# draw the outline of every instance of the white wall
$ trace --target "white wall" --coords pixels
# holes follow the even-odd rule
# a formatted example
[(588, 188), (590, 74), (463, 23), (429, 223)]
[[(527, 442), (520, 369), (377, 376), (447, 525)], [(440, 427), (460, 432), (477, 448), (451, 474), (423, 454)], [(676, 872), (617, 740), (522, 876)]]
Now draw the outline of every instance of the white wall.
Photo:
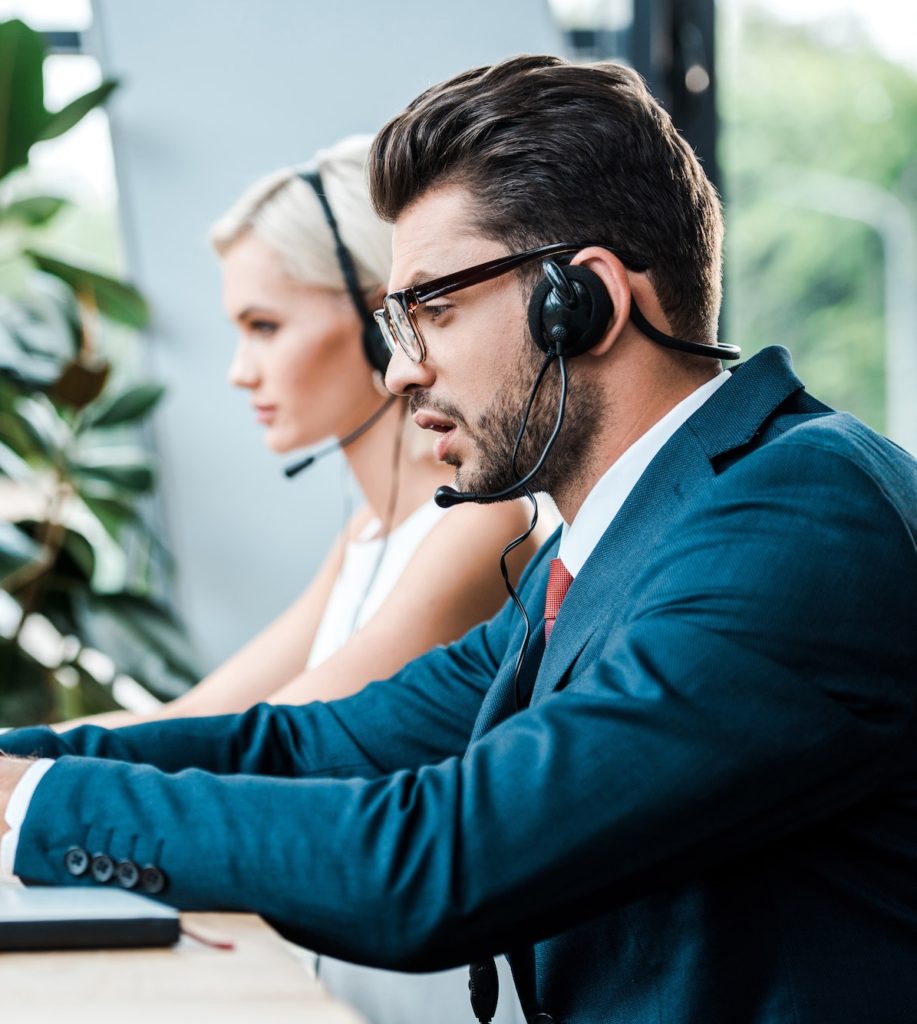
[(339, 0), (336, 4), (305, 0), (95, 0), (91, 43), (106, 73), (124, 81), (110, 108), (129, 272), (151, 301), (155, 319), (147, 343), (150, 372), (168, 385), (169, 394), (153, 425), (162, 467), (162, 498), (167, 542), (177, 561), (177, 599), (208, 669), (226, 656), (294, 597), (310, 577), (342, 520), (343, 463), (337, 455), (290, 484), (282, 477), (280, 460), (264, 451), (245, 396), (231, 391), (225, 377), (234, 338), (220, 308), (218, 269), (205, 241), (209, 224), (250, 181), (273, 167), (300, 162), (346, 133), (375, 130), (423, 88), (462, 69), (520, 52), (559, 52), (560, 41), (543, 0), (465, 0), (460, 4), (410, 0)]

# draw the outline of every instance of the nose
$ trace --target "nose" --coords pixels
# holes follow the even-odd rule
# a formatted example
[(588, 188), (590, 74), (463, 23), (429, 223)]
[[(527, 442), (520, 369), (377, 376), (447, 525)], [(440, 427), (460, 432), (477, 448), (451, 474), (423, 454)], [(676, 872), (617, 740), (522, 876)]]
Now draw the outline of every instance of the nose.
[(414, 363), (398, 345), (391, 357), (385, 376), (385, 383), (388, 390), (395, 394), (406, 396), (415, 388), (429, 388), (435, 379), (435, 374), (428, 358), (421, 363)]
[(228, 375), (229, 381), (234, 387), (251, 389), (257, 385), (260, 377), (256, 362), (251, 351), (244, 338), (239, 338), (229, 368)]

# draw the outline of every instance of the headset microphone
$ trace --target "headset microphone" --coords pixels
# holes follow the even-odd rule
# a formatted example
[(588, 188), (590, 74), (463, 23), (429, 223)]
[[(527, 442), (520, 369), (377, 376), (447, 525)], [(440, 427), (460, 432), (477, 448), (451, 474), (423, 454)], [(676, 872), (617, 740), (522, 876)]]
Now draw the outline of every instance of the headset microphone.
[(342, 450), (357, 440), (373, 426), (391, 406), (398, 397), (392, 394), (377, 410), (350, 433), (320, 449), (316, 452), (285, 468), (284, 473), (288, 478), (292, 478), (310, 467), (316, 462), (334, 452)]
[(525, 476), (499, 491), (488, 494), (480, 494), (472, 492), (461, 492), (452, 487), (445, 485), (438, 487), (434, 495), (434, 501), (439, 508), (447, 509), (463, 503), (469, 502), (493, 503), (506, 499), (519, 493), (521, 489), (527, 485), (541, 468), (544, 461), (543, 456)]
[(556, 358), (559, 367), (561, 390), (556, 420), (553, 430), (536, 462), (529, 471), (508, 486), (491, 493), (461, 492), (450, 486), (439, 486), (434, 495), (434, 501), (441, 508), (449, 508), (461, 503), (470, 502), (490, 503), (504, 500), (525, 491), (527, 486), (541, 470), (560, 432), (565, 410), (567, 394), (567, 370), (565, 356), (549, 352), (537, 376), (528, 400), (516, 438), (512, 461), (512, 470), (516, 472), (516, 460), (532, 407), (548, 368)]

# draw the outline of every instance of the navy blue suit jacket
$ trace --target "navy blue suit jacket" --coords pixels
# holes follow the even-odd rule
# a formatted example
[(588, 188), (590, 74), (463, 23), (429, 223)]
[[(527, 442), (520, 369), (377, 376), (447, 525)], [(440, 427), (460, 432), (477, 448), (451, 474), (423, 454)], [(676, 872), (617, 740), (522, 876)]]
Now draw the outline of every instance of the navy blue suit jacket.
[(571, 587), (546, 650), (539, 625), (553, 541), (532, 561), (520, 589), (537, 634), (522, 672), (531, 707), (513, 714), (512, 669), (522, 629), (511, 605), (449, 648), (437, 649), (348, 700), (299, 708), (257, 707), (244, 715), (105, 730), (88, 727), (60, 736), (34, 728), (1, 738), (5, 750), (61, 758), (38, 787), (21, 835), (15, 871), (34, 883), (97, 884), (68, 874), (64, 855), (73, 846), (163, 868), (169, 883), (162, 897), (180, 908), (256, 910), (302, 944), (337, 957), (410, 970), (435, 969), (509, 950), (524, 1007), (567, 1024), (836, 1024), (911, 1024), (917, 1017), (917, 586), (915, 461), (848, 415), (838, 415), (805, 394), (782, 349), (770, 349), (742, 365), (657, 455)]

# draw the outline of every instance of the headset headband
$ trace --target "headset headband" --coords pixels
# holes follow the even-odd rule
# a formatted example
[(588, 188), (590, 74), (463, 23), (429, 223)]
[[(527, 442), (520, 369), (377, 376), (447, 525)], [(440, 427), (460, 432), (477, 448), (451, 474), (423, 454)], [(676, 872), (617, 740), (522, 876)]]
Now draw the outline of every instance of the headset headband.
[(343, 241), (334, 215), (327, 198), (319, 172), (317, 171), (300, 171), (297, 175), (311, 186), (320, 204), (334, 240), (336, 256), (347, 290), (355, 307), (365, 326), (375, 326), (372, 315), (366, 306), (364, 297), (360, 289), (356, 270), (350, 253)]

